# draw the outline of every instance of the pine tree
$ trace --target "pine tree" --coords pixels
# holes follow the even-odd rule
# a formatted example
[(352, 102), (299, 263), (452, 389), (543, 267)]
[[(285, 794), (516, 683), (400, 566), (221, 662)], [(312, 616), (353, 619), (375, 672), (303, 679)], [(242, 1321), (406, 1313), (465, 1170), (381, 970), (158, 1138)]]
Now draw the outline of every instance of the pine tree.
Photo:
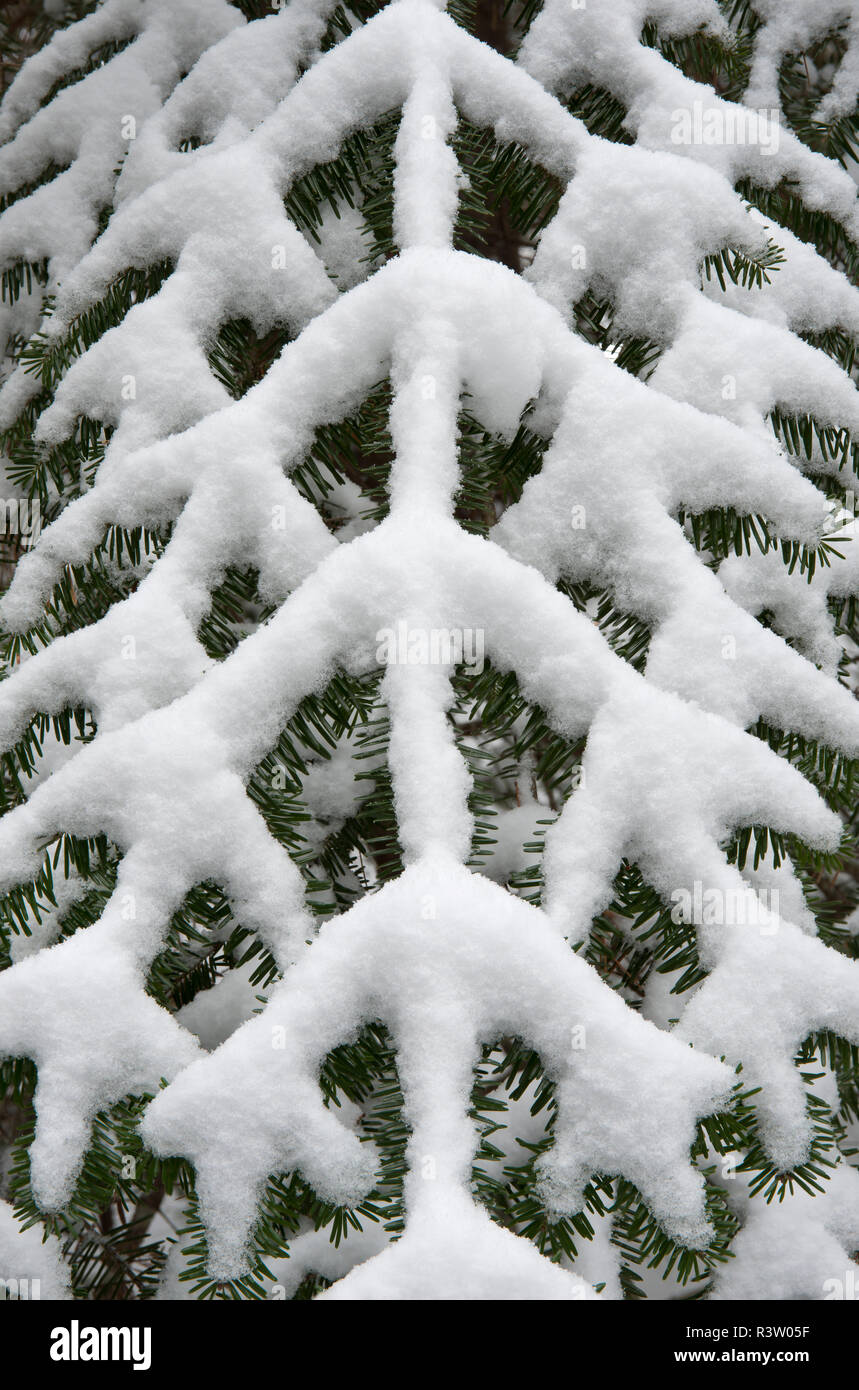
[(0, 406), (11, 583), (1, 602), (0, 1036), (5, 1202), (0, 1208), (0, 1277), (76, 1298), (831, 1298), (859, 1244), (859, 1187), (850, 1135), (859, 1115), (855, 660), (859, 642), (855, 541), (859, 215), (849, 164), (859, 156), (859, 6), (851, 0), (476, 0), (428, 1), (109, 0), (4, 10), (0, 239), (6, 364)]

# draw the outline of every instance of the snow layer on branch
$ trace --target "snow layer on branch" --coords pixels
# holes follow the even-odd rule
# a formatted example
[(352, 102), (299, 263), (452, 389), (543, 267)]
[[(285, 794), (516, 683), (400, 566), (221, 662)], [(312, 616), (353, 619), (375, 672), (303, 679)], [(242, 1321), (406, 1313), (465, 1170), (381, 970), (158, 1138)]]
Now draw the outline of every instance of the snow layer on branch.
[[(189, 1153), (197, 1167), (200, 1196), (213, 1229), (212, 1268), (235, 1268), (264, 1178), (272, 1172), (298, 1167), (327, 1201), (357, 1201), (369, 1190), (375, 1167), (372, 1154), (325, 1108), (315, 1079), (320, 1061), (334, 1044), (354, 1036), (359, 1024), (381, 1016), (394, 1035), (412, 1139), (407, 1201), (432, 1216), (412, 1257), (416, 1265), (441, 1257), (462, 1215), (462, 1187), (476, 1139), (466, 1113), (479, 1042), (512, 1032), (537, 1049), (560, 1086), (557, 1142), (545, 1165), (547, 1192), (561, 1210), (578, 1209), (582, 1186), (595, 1167), (629, 1176), (642, 1189), (668, 1229), (683, 1240), (699, 1241), (704, 1232), (700, 1182), (686, 1161), (693, 1119), (710, 1108), (730, 1084), (731, 1073), (708, 1057), (674, 1051), (680, 1044), (638, 1020), (556, 936), (538, 913), (443, 855), (425, 860), (321, 930), (313, 947), (274, 992), (265, 1012), (234, 1034), (206, 1064), (188, 1070), (150, 1106), (144, 1124), (146, 1139), (161, 1152)], [(584, 1022), (590, 1041), (581, 1052), (572, 1048), (571, 1027)], [(432, 1182), (422, 1178), (419, 1154), (433, 1157)], [(420, 909), (429, 899), (436, 913), (428, 924)], [(434, 1056), (431, 1076), (424, 1063), (429, 1051)], [(647, 1061), (629, 1067), (633, 1054)], [(678, 1083), (680, 1057), (685, 1081)]]
[[(493, 1223), (490, 1218), (468, 1201), (452, 1200), (440, 1234), (436, 1216), (415, 1215), (401, 1241), (355, 1267), (315, 1301), (356, 1301), (457, 1300), (542, 1301), (596, 1300), (600, 1297), (582, 1277), (542, 1258), (533, 1246)], [(337, 1269), (330, 1258), (324, 1267)]]
[[(722, 414), (751, 429), (757, 425), (762, 434), (766, 418), (776, 405), (786, 413), (813, 416), (821, 425), (847, 429), (854, 435), (859, 427), (859, 396), (849, 376), (829, 356), (773, 324), (757, 318), (738, 315), (724, 305), (697, 295), (689, 306), (682, 327), (669, 351), (660, 359), (650, 383), (667, 394), (689, 402), (704, 412)], [(837, 459), (819, 471), (837, 471)]]
[(567, 312), (589, 288), (598, 298), (610, 297), (619, 330), (665, 342), (674, 340), (694, 299), (689, 291), (700, 289), (703, 259), (727, 246), (755, 257), (765, 250), (769, 240), (776, 242), (784, 259), (758, 288), (727, 283), (723, 290), (713, 273), (704, 282), (704, 293), (742, 315), (760, 318), (800, 333), (839, 326), (852, 333), (859, 331), (859, 291), (808, 244), (746, 205), (722, 174), (705, 166), (691, 166), (676, 154), (593, 141), (581, 158), (555, 217), (545, 232), (527, 276), (550, 302)]
[[(566, 0), (546, 0), (521, 46), (518, 62), (548, 89), (568, 96), (588, 83), (617, 97), (627, 107), (626, 125), (641, 146), (656, 150), (670, 150), (683, 157), (705, 163), (725, 174), (732, 184), (744, 176), (769, 189), (784, 179), (796, 181), (809, 208), (827, 208), (856, 238), (859, 225), (854, 182), (842, 167), (812, 151), (782, 125), (771, 120), (764, 127), (747, 125), (746, 130), (757, 130), (757, 139), (717, 138), (709, 142), (684, 139), (684, 122), (693, 121), (696, 111), (726, 132), (734, 128), (739, 109), (756, 121), (758, 113), (752, 98), (744, 108), (715, 96), (712, 88), (690, 80), (655, 49), (641, 45), (640, 36), (645, 19), (653, 17), (667, 36), (692, 33), (702, 23), (712, 32), (726, 34), (726, 25), (714, 2), (655, 4), (642, 0), (589, 0), (585, 7), (571, 7)], [(855, 103), (857, 87), (854, 45), (835, 99), (839, 106)], [(769, 13), (798, 10), (796, 2), (784, 7), (776, 0)], [(818, 7), (803, 6), (806, 13)]]
[(775, 552), (728, 558), (720, 567), (719, 575), (729, 596), (755, 617), (765, 611), (771, 613), (774, 629), (784, 637), (794, 639), (800, 651), (829, 674), (835, 675), (844, 652), (843, 644), (836, 635), (828, 603), (830, 597), (846, 598), (859, 592), (859, 539), (855, 521), (851, 518), (840, 523), (834, 518), (832, 534), (841, 561), (836, 560), (829, 566), (817, 568), (807, 583), (795, 584)]
[(390, 1238), (381, 1223), (367, 1221), (362, 1230), (350, 1232), (349, 1238), (336, 1246), (331, 1242), (329, 1230), (306, 1230), (289, 1242), (289, 1259), (269, 1261), (269, 1265), (273, 1278), (272, 1282), (281, 1297), (290, 1298), (296, 1293), (304, 1278), (309, 1274), (317, 1274), (329, 1280), (339, 1280), (357, 1266), (378, 1254), (388, 1245)]
[(748, 106), (780, 107), (779, 72), (785, 56), (806, 52), (818, 40), (839, 29), (843, 30), (847, 46), (845, 54), (837, 66), (831, 91), (823, 98), (814, 114), (815, 120), (828, 121), (852, 111), (859, 95), (859, 15), (852, 0), (816, 0), (812, 6), (800, 0), (756, 0), (755, 12), (762, 22), (755, 35), (752, 67), (744, 100)]
[(62, 1300), (69, 1298), (69, 1274), (62, 1258), (60, 1242), (54, 1235), (44, 1240), (38, 1225), (22, 1231), (11, 1207), (5, 1202), (0, 1202), (0, 1277), (6, 1300), (16, 1296), (20, 1298)]
[(819, 1300), (855, 1298), (856, 1267), (852, 1257), (859, 1241), (859, 1173), (843, 1161), (829, 1174), (823, 1191), (812, 1195), (798, 1190), (780, 1202), (766, 1203), (762, 1197), (749, 1197), (739, 1173), (724, 1187), (732, 1207), (741, 1215), (744, 1225), (731, 1244), (734, 1258), (721, 1269), (712, 1297), (717, 1300)]
[[(857, 746), (856, 706), (847, 692), (826, 679), (737, 607), (716, 577), (704, 568), (673, 515), (680, 507), (696, 512), (727, 505), (746, 515), (767, 514), (781, 535), (810, 538), (828, 528), (832, 514), (825, 498), (802, 477), (763, 431), (746, 431), (698, 411), (673, 412), (654, 388), (631, 382), (621, 388), (615, 369), (598, 356), (577, 381), (539, 474), (527, 483), (520, 501), (506, 512), (492, 534), (516, 558), (536, 566), (552, 581), (562, 575), (578, 582), (589, 580), (609, 589), (621, 609), (641, 617), (653, 630), (647, 672), (649, 679), (746, 727), (762, 716), (814, 738), (833, 737), (848, 747)], [(857, 578), (851, 566), (836, 568), (830, 583), (844, 593), (854, 592)], [(769, 558), (784, 570), (775, 552)], [(603, 425), (611, 414), (611, 432)]]
[[(142, 306), (130, 318), (131, 341), (114, 362), (115, 336), (98, 345), (83, 378), (96, 393), (92, 414), (111, 423), (119, 416), (120, 390), (133, 380), (134, 398), (148, 403), (131, 410), (126, 430), (158, 418), (164, 434), (225, 401), (200, 352), (242, 297), (242, 311), (262, 332), (276, 323), (302, 323), (332, 296), (324, 271), (285, 216), (268, 172), (246, 151), (209, 170), (197, 168), (200, 160), (237, 144), (293, 85), (301, 62), (310, 59), (325, 27), (331, 0), (302, 0), (263, 23), (244, 25), (233, 6), (200, 8), (198, 0), (171, 7), (149, 0), (149, 31), (146, 10), (132, 6), (141, 33), (136, 42), (91, 75), (108, 85), (95, 93), (96, 111), (88, 113), (84, 144), (67, 172), (34, 193), (13, 206), (0, 222), (0, 254), (7, 238), (7, 259), (49, 257), (52, 283), (60, 280), (58, 304), (43, 326), (50, 340), (61, 340), (76, 317), (128, 266), (146, 267), (184, 251), (180, 276), (154, 310)], [(113, 198), (118, 206), (177, 171), (187, 174), (160, 190), (129, 219), (114, 216), (81, 281), (80, 262), (95, 234), (95, 214)], [(184, 46), (176, 57), (177, 75), (203, 50), (202, 60), (159, 109), (165, 89), (164, 24), (178, 25)], [(0, 396), (0, 416), (9, 423), (37, 389), (38, 379), (18, 368)], [(153, 71), (161, 85), (132, 107), (126, 69)], [(68, 180), (88, 222), (79, 241), (67, 246)], [(33, 122), (65, 131), (61, 92)], [(24, 158), (39, 162), (41, 145), (28, 124), (6, 151), (29, 139)], [(199, 151), (181, 152), (173, 146), (199, 132), (211, 141)], [(90, 18), (128, 19), (122, 6), (109, 5)], [(203, 14), (210, 27), (194, 50), (187, 47)], [(75, 108), (90, 78), (85, 77), (64, 95)], [(113, 189), (119, 154), (111, 153), (122, 131), (133, 133), (122, 141), (122, 169)], [(251, 63), (258, 81), (236, 85), (236, 75)], [(60, 248), (42, 243), (56, 223)], [(284, 268), (272, 287), (271, 269), (276, 254)], [(59, 34), (55, 42), (77, 33), (77, 27)], [(146, 349), (153, 341), (161, 343), (159, 354)]]
[[(72, 268), (94, 239), (100, 209), (111, 204), (116, 170), (138, 128), (207, 47), (242, 22), (239, 12), (223, 0), (115, 0), (86, 21), (84, 34), (75, 28), (58, 35), (36, 59), (33, 69), (27, 64), (3, 102), (7, 134), (17, 125), (16, 133), (0, 152), (0, 186), (10, 193), (38, 180), (54, 166), (62, 171), (6, 210), (0, 228), (0, 260), (5, 264), (19, 258), (35, 261), (47, 258), (57, 279)], [(93, 38), (97, 44), (128, 44), (71, 86), (61, 88), (45, 108), (36, 109), (52, 83), (64, 77), (92, 51)]]
[[(145, 188), (223, 145), (234, 145), (275, 110), (296, 81), (301, 65), (313, 59), (334, 6), (331, 0), (292, 0), (276, 14), (233, 30), (205, 51), (186, 78), (174, 89), (160, 110), (147, 120), (125, 160), (116, 186), (119, 203), (136, 196)], [(180, 151), (181, 144), (192, 137), (202, 143), (202, 150)], [(253, 82), (246, 81), (249, 70), (254, 74)]]

